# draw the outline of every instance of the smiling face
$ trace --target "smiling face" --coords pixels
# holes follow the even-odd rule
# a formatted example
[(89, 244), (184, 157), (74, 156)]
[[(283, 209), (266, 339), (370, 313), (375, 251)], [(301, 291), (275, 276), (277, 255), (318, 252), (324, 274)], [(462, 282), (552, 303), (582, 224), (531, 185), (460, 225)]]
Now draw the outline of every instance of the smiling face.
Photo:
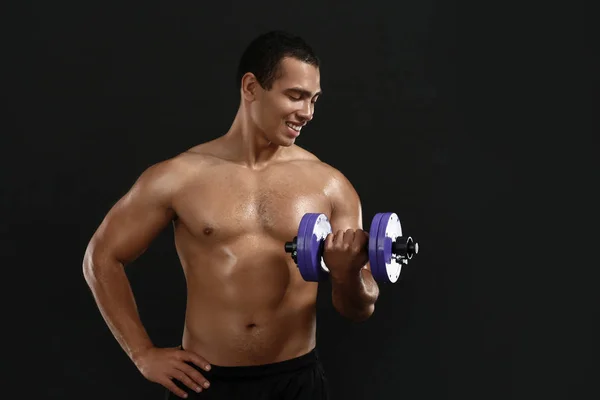
[(277, 79), (273, 83), (269, 90), (262, 88), (251, 74), (244, 80), (244, 97), (250, 101), (249, 107), (251, 121), (262, 132), (266, 139), (275, 144), (282, 146), (291, 146), (300, 133), (302, 127), (313, 119), (315, 103), (321, 93), (319, 68), (294, 58), (287, 57), (281, 60)]

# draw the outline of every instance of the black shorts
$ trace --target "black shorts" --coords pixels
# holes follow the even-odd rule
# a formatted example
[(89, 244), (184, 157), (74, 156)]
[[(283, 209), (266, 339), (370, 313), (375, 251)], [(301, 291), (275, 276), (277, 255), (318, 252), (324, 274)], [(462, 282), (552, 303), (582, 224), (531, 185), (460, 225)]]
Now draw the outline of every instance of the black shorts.
[[(210, 382), (210, 387), (199, 393), (193, 391), (175, 379), (174, 383), (188, 394), (188, 399), (217, 399), (278, 400), (324, 400), (329, 399), (327, 380), (315, 348), (310, 352), (297, 358), (270, 364), (254, 366), (241, 366), (227, 367), (211, 365), (211, 371), (204, 371), (189, 362), (196, 369)], [(168, 390), (167, 390), (165, 400), (182, 399)]]

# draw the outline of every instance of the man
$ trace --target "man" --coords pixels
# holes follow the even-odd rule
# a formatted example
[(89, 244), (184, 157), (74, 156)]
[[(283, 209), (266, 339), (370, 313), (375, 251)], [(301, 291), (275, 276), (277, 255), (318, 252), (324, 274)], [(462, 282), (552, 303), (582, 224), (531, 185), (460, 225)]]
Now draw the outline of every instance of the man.
[[(167, 398), (198, 396), (207, 399), (328, 399), (326, 378), (318, 358), (316, 346), (316, 311), (317, 283), (304, 281), (283, 243), (295, 237), (302, 216), (309, 212), (325, 213), (330, 220), (334, 232), (326, 238), (323, 258), (330, 272), (333, 306), (342, 315), (354, 321), (363, 321), (372, 315), (379, 291), (369, 269), (366, 249), (368, 235), (363, 229), (360, 199), (350, 183), (340, 172), (294, 144), (303, 127), (313, 118), (315, 104), (321, 92), (318, 58), (302, 39), (282, 32), (271, 32), (254, 39), (242, 56), (237, 77), (241, 98), (239, 109), (230, 128), (225, 134), (148, 168), (109, 212), (91, 239), (84, 260), (84, 274), (104, 319), (121, 346), (144, 377), (165, 387)], [(168, 224), (173, 224), (176, 246), (187, 282), (187, 303), (182, 345), (174, 348), (156, 348), (142, 325), (123, 267), (137, 258)]]

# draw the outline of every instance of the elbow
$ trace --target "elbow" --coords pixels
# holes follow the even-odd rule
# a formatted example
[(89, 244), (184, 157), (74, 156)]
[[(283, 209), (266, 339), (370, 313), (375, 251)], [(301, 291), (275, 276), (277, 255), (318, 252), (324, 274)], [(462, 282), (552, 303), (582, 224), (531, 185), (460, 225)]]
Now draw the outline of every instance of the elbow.
[(374, 304), (372, 304), (368, 306), (355, 312), (351, 319), (353, 323), (354, 322), (358, 323), (366, 321), (373, 315), (375, 307)]
[(82, 270), (83, 276), (85, 280), (88, 285), (92, 285), (95, 280), (96, 272), (95, 264), (93, 260), (93, 253), (88, 249), (85, 254), (83, 259), (82, 266)]
[(82, 263), (82, 271), (84, 279), (89, 286), (92, 286), (100, 280), (102, 275), (109, 271), (106, 270), (118, 262), (114, 261), (108, 256), (106, 251), (99, 251), (99, 249), (90, 244), (85, 252)]
[(354, 323), (359, 323), (364, 322), (370, 318), (374, 314), (375, 304), (371, 304), (363, 307), (348, 307), (336, 306), (336, 309), (340, 315)]

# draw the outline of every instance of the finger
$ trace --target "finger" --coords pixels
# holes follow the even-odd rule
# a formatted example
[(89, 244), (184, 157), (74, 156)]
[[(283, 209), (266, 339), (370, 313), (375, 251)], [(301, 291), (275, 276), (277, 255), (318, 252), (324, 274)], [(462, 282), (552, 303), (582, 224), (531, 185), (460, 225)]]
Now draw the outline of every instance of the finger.
[(183, 361), (189, 361), (193, 363), (202, 369), (208, 371), (210, 370), (210, 363), (203, 358), (196, 354), (189, 351), (181, 350), (181, 356), (180, 360)]
[(187, 374), (183, 371), (178, 369), (175, 369), (171, 374), (173, 378), (177, 379), (180, 382), (186, 386), (190, 389), (198, 393), (202, 391), (202, 389), (201, 385), (196, 382)]
[(355, 230), (351, 229), (348, 229), (344, 232), (343, 237), (343, 242), (349, 246), (351, 246), (353, 243), (355, 239), (356, 233), (355, 235)]
[(168, 379), (165, 380), (160, 382), (163, 386), (179, 397), (182, 398), (187, 398), (188, 396), (186, 392), (178, 387), (172, 380)]
[(340, 230), (339, 230), (337, 231), (336, 232), (333, 241), (334, 246), (338, 247), (342, 245), (344, 241), (344, 231)]
[(187, 364), (183, 363), (177, 367), (180, 371), (193, 380), (195, 387), (193, 387), (194, 391), (198, 385), (206, 389), (210, 386), (209, 381), (201, 374), (195, 369)]
[(366, 243), (362, 240), (359, 238), (355, 238), (355, 240), (350, 244), (350, 248), (352, 253), (358, 255), (364, 253), (366, 254), (367, 250)]
[(369, 239), (368, 232), (359, 229), (356, 233), (354, 239), (355, 244), (362, 250), (365, 248), (367, 243)]
[(324, 247), (325, 249), (329, 249), (333, 247), (335, 235), (334, 233), (329, 233), (326, 237), (324, 243)]

